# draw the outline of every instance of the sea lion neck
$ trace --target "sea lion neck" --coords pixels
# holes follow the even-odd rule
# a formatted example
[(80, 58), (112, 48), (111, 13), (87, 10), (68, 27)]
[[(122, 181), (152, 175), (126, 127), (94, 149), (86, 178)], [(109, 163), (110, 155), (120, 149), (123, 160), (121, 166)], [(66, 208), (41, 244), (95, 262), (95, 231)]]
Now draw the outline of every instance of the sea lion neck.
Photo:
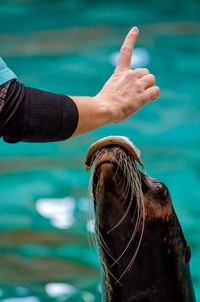
[[(176, 217), (173, 212), (173, 216), (166, 222), (162, 222), (157, 220), (148, 224), (145, 229), (140, 247), (135, 261), (133, 265), (119, 283), (116, 281), (120, 276), (129, 263), (138, 241), (138, 236), (136, 236), (125, 256), (119, 262), (116, 266), (112, 266), (113, 261), (106, 255), (105, 251), (102, 251), (104, 261), (108, 267), (108, 271), (105, 267), (106, 285), (107, 291), (109, 298), (109, 302), (134, 302), (147, 301), (178, 302), (191, 302), (195, 300), (190, 276), (189, 265), (185, 257), (186, 243)], [(113, 236), (117, 235), (113, 233), (111, 242), (111, 236), (107, 237), (103, 235), (105, 240), (108, 244), (112, 243), (113, 250), (119, 250), (120, 246), (120, 234), (116, 237)], [(114, 275), (115, 279), (111, 276)]]

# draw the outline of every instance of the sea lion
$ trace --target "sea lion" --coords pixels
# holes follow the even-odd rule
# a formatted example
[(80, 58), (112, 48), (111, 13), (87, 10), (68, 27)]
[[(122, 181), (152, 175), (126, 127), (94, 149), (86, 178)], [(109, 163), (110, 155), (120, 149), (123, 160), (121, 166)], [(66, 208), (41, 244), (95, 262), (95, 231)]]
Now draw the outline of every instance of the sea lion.
[(191, 279), (189, 264), (191, 254), (189, 245), (185, 239), (179, 222), (173, 207), (168, 189), (163, 183), (144, 174), (138, 168), (136, 162), (142, 165), (139, 150), (127, 139), (123, 137), (108, 137), (93, 144), (88, 151), (86, 162), (87, 171), (92, 167), (93, 171), (91, 178), (91, 194), (94, 204), (94, 212), (96, 220), (96, 232), (97, 244), (103, 269), (103, 279), (104, 293), (102, 301), (117, 302), (195, 302), (196, 300)]

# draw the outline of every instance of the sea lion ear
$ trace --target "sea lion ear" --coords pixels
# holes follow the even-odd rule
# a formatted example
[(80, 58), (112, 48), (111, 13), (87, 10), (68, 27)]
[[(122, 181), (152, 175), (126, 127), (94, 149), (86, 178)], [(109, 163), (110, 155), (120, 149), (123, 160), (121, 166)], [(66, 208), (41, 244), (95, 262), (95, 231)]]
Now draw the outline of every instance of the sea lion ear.
[(191, 258), (191, 249), (187, 242), (186, 241), (185, 255), (185, 263), (189, 263)]

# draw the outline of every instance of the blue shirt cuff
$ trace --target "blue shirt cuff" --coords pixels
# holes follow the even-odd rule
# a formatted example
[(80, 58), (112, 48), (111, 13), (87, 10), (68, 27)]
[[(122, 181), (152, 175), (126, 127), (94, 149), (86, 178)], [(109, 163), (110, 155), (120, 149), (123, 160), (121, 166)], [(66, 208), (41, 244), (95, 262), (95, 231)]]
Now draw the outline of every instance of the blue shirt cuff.
[(0, 85), (1, 85), (7, 82), (8, 81), (13, 80), (11, 79), (15, 79), (17, 78), (15, 74), (9, 69), (8, 68), (1, 71), (0, 72)]
[(13, 79), (16, 79), (17, 78), (13, 71), (8, 68), (4, 61), (3, 61), (1, 57), (0, 58), (0, 85), (1, 85)]

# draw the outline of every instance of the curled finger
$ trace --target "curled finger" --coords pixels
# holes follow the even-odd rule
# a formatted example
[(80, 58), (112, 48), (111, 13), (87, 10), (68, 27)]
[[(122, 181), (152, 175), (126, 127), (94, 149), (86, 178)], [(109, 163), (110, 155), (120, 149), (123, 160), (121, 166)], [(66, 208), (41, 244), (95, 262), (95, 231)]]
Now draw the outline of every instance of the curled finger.
[(146, 103), (150, 101), (156, 100), (159, 97), (160, 93), (160, 88), (158, 86), (155, 86), (151, 87), (145, 90), (142, 95), (142, 103)]
[(149, 70), (146, 68), (137, 68), (133, 70), (134, 73), (137, 78), (140, 78), (148, 74), (149, 74)]
[(148, 75), (144, 75), (141, 79), (140, 77), (140, 82), (143, 83), (145, 89), (149, 88), (155, 85), (155, 76), (151, 74), (146, 74)]

